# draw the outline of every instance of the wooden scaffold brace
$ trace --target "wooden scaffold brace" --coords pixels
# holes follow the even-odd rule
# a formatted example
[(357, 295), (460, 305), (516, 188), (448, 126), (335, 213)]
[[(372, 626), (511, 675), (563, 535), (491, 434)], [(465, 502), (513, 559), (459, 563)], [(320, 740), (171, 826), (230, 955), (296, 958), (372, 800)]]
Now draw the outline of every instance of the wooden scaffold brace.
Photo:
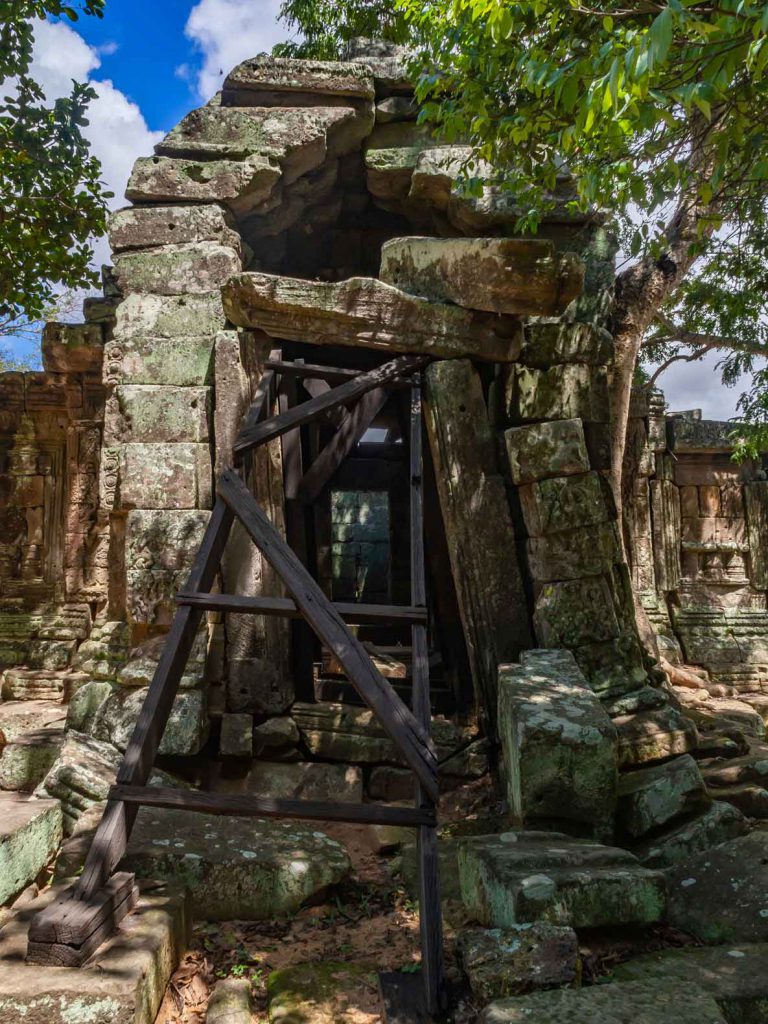
[[(135, 905), (139, 894), (132, 873), (118, 870), (141, 805), (225, 815), (400, 825), (416, 829), (420, 879), (419, 898), (422, 957), (421, 988), (415, 1001), (411, 987), (419, 976), (382, 975), (382, 990), (391, 1015), (403, 1020), (439, 1014), (443, 1006), (442, 930), (437, 861), (437, 759), (430, 733), (431, 721), (423, 519), (421, 373), (428, 359), (404, 355), (366, 372), (283, 361), (278, 350), (269, 359), (234, 449), (237, 469), (227, 468), (218, 477), (215, 504), (183, 592), (177, 595), (177, 609), (159, 662), (78, 881), (33, 920), (29, 931), (28, 960), (33, 963), (82, 967)], [(301, 617), (335, 657), (415, 775), (414, 807), (405, 807), (262, 798), (147, 785), (181, 679), (205, 611)], [(311, 501), (361, 438), (392, 388), (410, 388), (410, 485), (411, 607), (332, 602), (258, 505), (246, 482), (255, 449), (337, 409), (337, 431), (303, 476), (297, 489), (303, 501)], [(280, 598), (212, 593), (230, 533), (236, 518), (270, 564), (290, 597)], [(412, 697), (410, 709), (380, 672), (348, 623), (409, 624), (412, 634)], [(281, 380), (297, 379), (320, 382), (311, 399), (272, 414)], [(403, 1002), (412, 1004), (403, 1017)]]

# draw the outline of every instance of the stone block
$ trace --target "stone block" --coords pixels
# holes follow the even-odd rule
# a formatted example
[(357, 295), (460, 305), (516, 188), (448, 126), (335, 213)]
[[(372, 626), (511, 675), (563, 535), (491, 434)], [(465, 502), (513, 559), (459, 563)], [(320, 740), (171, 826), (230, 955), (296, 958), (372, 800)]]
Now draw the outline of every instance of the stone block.
[(189, 568), (200, 544), (211, 513), (204, 510), (152, 510), (138, 509), (128, 512), (126, 530), (126, 564), (129, 569), (149, 569), (180, 570)]
[(419, 110), (418, 103), (411, 97), (402, 95), (388, 97), (376, 103), (375, 113), (376, 123), (382, 124), (400, 121), (409, 121), (416, 120)]
[(368, 191), (377, 198), (386, 200), (403, 199), (408, 196), (412, 177), (420, 155), (424, 150), (433, 148), (435, 144), (434, 136), (429, 128), (408, 122), (377, 124), (367, 141), (364, 158)]
[[(0, 793), (0, 906), (13, 899), (34, 881), (56, 852), (62, 837), (62, 813), (58, 802), (50, 799), (38, 800), (13, 793)], [(2, 1009), (2, 995), (0, 995), (0, 1009)]]
[(101, 707), (112, 694), (114, 687), (111, 682), (94, 680), (81, 687), (71, 700), (67, 708), (66, 726), (68, 730), (72, 730), (82, 733), (90, 733), (94, 721)]
[(611, 1024), (628, 1021), (634, 1024), (727, 1024), (715, 999), (701, 990), (698, 984), (686, 984), (670, 978), (653, 984), (628, 982), (596, 985), (582, 989), (569, 989), (538, 993), (511, 999), (497, 1000), (486, 1007), (479, 1018), (479, 1024), (527, 1024), (533, 1020), (538, 1024)]
[(222, 288), (225, 313), (236, 326), (261, 329), (271, 336), (292, 340), (303, 340), (311, 336), (314, 345), (340, 345), (399, 352), (421, 353), (443, 358), (468, 357), (496, 362), (509, 362), (518, 357), (522, 328), (517, 320), (463, 309), (455, 305), (436, 303), (401, 291), (376, 279), (355, 277), (341, 282), (312, 281), (253, 272), (235, 275)]
[(633, 852), (644, 866), (657, 869), (665, 869), (684, 862), (693, 855), (710, 849), (744, 834), (749, 827), (746, 819), (740, 810), (730, 804), (716, 800), (693, 818), (680, 823), (674, 823), (654, 836), (633, 847)]
[(162, 339), (140, 335), (107, 341), (104, 351), (104, 381), (106, 385), (133, 384), (197, 387), (212, 383), (214, 338), (210, 336), (184, 336)]
[(605, 523), (614, 518), (612, 501), (606, 483), (597, 472), (550, 478), (522, 485), (518, 490), (526, 528), (529, 535), (534, 538), (581, 527), (593, 527)]
[(224, 94), (235, 93), (239, 103), (268, 106), (300, 106), (306, 96), (315, 96), (342, 97), (372, 100), (374, 96), (372, 73), (365, 66), (358, 63), (279, 58), (262, 55), (247, 60), (237, 65), (224, 80)]
[[(160, 747), (160, 753), (168, 755), (191, 756), (200, 752), (208, 737), (209, 727), (205, 694), (200, 691), (182, 691), (176, 696)], [(120, 687), (115, 690), (100, 708), (93, 723), (92, 734), (95, 739), (108, 742), (122, 752), (126, 749), (147, 694), (145, 688), (129, 689)]]
[(579, 665), (589, 680), (592, 687), (604, 700), (629, 694), (644, 686), (648, 677), (643, 654), (636, 632), (632, 629), (626, 629), (615, 638), (586, 644), (576, 647), (573, 652)]
[(120, 760), (119, 752), (110, 744), (97, 741), (77, 732), (69, 731), (58, 758), (35, 792), (36, 797), (53, 798), (60, 802), (63, 818), (64, 834), (71, 834), (80, 816), (95, 804), (106, 799), (110, 786), (114, 784)]
[(380, 279), (404, 291), (442, 302), (448, 301), (467, 308), (507, 314), (542, 316), (558, 315), (581, 292), (583, 269), (579, 260), (556, 255), (552, 244), (536, 239), (397, 238), (383, 244)]
[(522, 995), (534, 990), (572, 984), (576, 978), (579, 958), (577, 936), (572, 929), (545, 923), (534, 923), (494, 929), (466, 929), (459, 933), (457, 944), (458, 956), (475, 998), (482, 1006), (492, 1000), (514, 995)]
[(349, 40), (348, 47), (348, 55), (353, 62), (364, 67), (374, 76), (376, 96), (385, 96), (402, 93), (413, 93), (414, 85), (407, 67), (414, 55), (413, 50), (406, 46), (382, 40), (374, 40), (363, 38)]
[(298, 744), (300, 737), (298, 727), (292, 718), (286, 716), (270, 718), (253, 729), (253, 748), (254, 756), (268, 758), (285, 753), (295, 748)]
[(613, 720), (618, 732), (619, 746), (619, 763), (621, 767), (644, 764), (691, 752), (697, 747), (698, 733), (694, 722), (672, 707), (617, 717)]
[(609, 522), (578, 529), (549, 533), (545, 536), (532, 538), (527, 544), (528, 562), (531, 575), (534, 580), (541, 583), (575, 579), (610, 572), (611, 568), (622, 559), (617, 523)]
[(611, 821), (616, 799), (616, 732), (607, 714), (568, 651), (528, 651), (523, 654), (521, 665), (500, 665), (499, 670), (499, 732), (504, 760), (507, 796), (513, 820), (524, 824), (537, 818), (576, 821), (604, 831)]
[(210, 507), (212, 499), (212, 477), (210, 448), (207, 443), (132, 443), (121, 446), (119, 454), (119, 502), (122, 509), (197, 509)]
[(546, 369), (557, 364), (586, 364), (592, 366), (600, 366), (610, 363), (613, 352), (613, 338), (607, 330), (591, 324), (575, 322), (549, 323), (534, 323), (526, 324), (520, 360), (524, 365)]
[(504, 432), (504, 439), (509, 461), (512, 479), (515, 484), (525, 484), (551, 477), (563, 477), (567, 475), (588, 473), (590, 466), (582, 422), (578, 419), (572, 419), (512, 428)]
[(253, 757), (253, 715), (238, 713), (225, 713), (221, 719), (220, 753), (224, 756), (247, 757)]
[(281, 1022), (285, 1024), (327, 1024), (344, 1021), (371, 1022), (381, 1018), (380, 992), (377, 973), (374, 967), (341, 962), (319, 961), (285, 968), (271, 973), (268, 980), (268, 1014), (270, 1024)]
[(193, 159), (157, 156), (138, 159), (134, 165), (125, 194), (129, 201), (139, 203), (162, 203), (189, 202), (232, 204), (236, 200), (247, 203), (250, 208), (254, 208), (268, 199), (281, 176), (280, 168), (271, 156), (257, 154), (240, 161), (227, 159), (198, 161)]
[[(204, 295), (176, 296), (165, 296), (135, 293), (127, 296), (117, 307), (114, 337), (122, 343), (128, 338), (142, 337), (154, 339), (155, 344), (162, 339), (183, 339), (195, 336), (213, 339), (218, 331), (225, 327), (226, 320), (222, 307), (219, 289)], [(162, 356), (165, 350), (164, 346), (158, 346), (158, 359)]]
[[(217, 790), (238, 793), (246, 793), (276, 799), (301, 799), (328, 802), (340, 802), (361, 803), (363, 798), (362, 771), (359, 766), (346, 764), (296, 761), (284, 763), (259, 760), (254, 762), (245, 775), (235, 778), (232, 773), (220, 774), (216, 783)], [(411, 785), (411, 797), (414, 791)]]
[(0, 1020), (28, 1024), (154, 1024), (169, 981), (188, 946), (191, 930), (191, 918), (185, 894), (142, 893), (128, 921), (100, 947), (97, 959), (90, 961), (84, 969), (25, 964), (28, 931), (32, 918), (62, 892), (61, 887), (55, 887), (24, 906), (0, 933)]
[(175, 387), (169, 386), (121, 384), (116, 387), (105, 405), (105, 436), (112, 445), (136, 442), (148, 443), (197, 442), (208, 441), (210, 435), (211, 405), (211, 389), (207, 387)]
[(684, 755), (668, 762), (621, 775), (619, 782), (617, 813), (618, 820), (627, 833), (635, 838), (641, 837), (706, 802), (706, 788), (696, 761), (689, 755)]
[(237, 250), (227, 245), (221, 245), (215, 242), (199, 242), (183, 245), (166, 246), (154, 249), (125, 252), (115, 257), (116, 276), (123, 294), (146, 292), (170, 296), (207, 293), (224, 283), (229, 276), (242, 270), (242, 258)]
[(510, 368), (507, 378), (505, 401), (507, 413), (512, 423), (547, 420), (560, 420), (576, 418), (594, 422), (606, 422), (608, 417), (608, 399), (607, 372), (604, 367), (590, 367), (582, 365), (557, 365), (545, 370), (518, 365)]
[(64, 727), (68, 710), (59, 703), (36, 701), (2, 701), (0, 705), (0, 750), (7, 744), (26, 733), (39, 729), (48, 729), (57, 730)]
[(0, 754), (0, 790), (31, 793), (45, 776), (57, 758), (64, 739), (64, 731), (41, 728), (17, 737), (2, 747)]
[(343, 880), (350, 871), (349, 857), (343, 847), (314, 827), (292, 822), (229, 817), (223, 830), (220, 818), (174, 810), (141, 808), (120, 869), (134, 871), (138, 878), (167, 878), (190, 889), (194, 916), (208, 920), (268, 920), (293, 914), (306, 902)]
[(472, 150), (467, 146), (456, 145), (450, 146), (425, 148), (418, 155), (411, 179), (409, 195), (410, 199), (426, 204), (444, 212), (449, 211), (451, 204), (455, 202), (454, 192), (457, 180), (465, 169), (465, 165), (472, 155)]
[(206, 242), (215, 242), (240, 252), (241, 238), (232, 218), (224, 208), (212, 205), (129, 207), (110, 214), (109, 235), (112, 252), (118, 253), (128, 250)]
[(534, 615), (534, 627), (538, 641), (542, 646), (575, 648), (614, 639), (621, 634), (612, 588), (606, 577), (592, 577), (586, 579), (545, 584), (537, 597)]
[(672, 925), (708, 944), (743, 942), (766, 942), (768, 938), (768, 915), (764, 912), (768, 906), (768, 832), (756, 831), (691, 857), (668, 871), (669, 889), (668, 919)]
[(100, 373), (104, 349), (104, 336), (100, 325), (92, 324), (75, 324), (52, 322), (45, 323), (42, 334), (42, 348), (43, 366), (47, 372), (58, 373)]
[(251, 1024), (252, 1020), (253, 1001), (251, 989), (251, 981), (247, 978), (237, 978), (229, 977), (217, 981), (209, 1000), (206, 1015), (206, 1024)]
[(462, 896), (470, 918), (487, 927), (506, 927), (538, 921), (575, 928), (651, 923), (661, 918), (665, 908), (665, 882), (662, 874), (641, 867), (635, 857), (626, 850), (603, 846), (551, 832), (508, 832), (500, 834), (462, 839), (458, 848), (458, 869)]
[(412, 798), (414, 790), (413, 776), (411, 772), (407, 770), (388, 766), (376, 766), (372, 768), (368, 783), (367, 790), (369, 797), (374, 800), (381, 800), (387, 802), (401, 802)]

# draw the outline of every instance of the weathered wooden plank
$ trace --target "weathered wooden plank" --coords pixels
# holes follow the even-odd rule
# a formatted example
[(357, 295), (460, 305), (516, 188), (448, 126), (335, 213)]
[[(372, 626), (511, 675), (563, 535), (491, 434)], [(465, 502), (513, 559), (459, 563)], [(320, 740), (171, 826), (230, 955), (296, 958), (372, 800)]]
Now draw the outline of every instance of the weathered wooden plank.
[(300, 379), (307, 378), (322, 380), (332, 383), (342, 383), (358, 378), (363, 371), (332, 367), (314, 364), (309, 364), (299, 360), (292, 362), (277, 359), (273, 360), (271, 356), (264, 366), (277, 372), (283, 376), (293, 376)]
[(235, 454), (242, 454), (254, 446), (268, 441), (317, 418), (335, 407), (352, 403), (368, 392), (392, 380), (421, 368), (428, 361), (425, 357), (401, 356), (373, 370), (369, 371), (283, 413), (253, 427), (244, 428), (234, 446)]
[[(205, 610), (291, 617), (301, 617), (302, 613), (291, 598), (256, 597), (222, 594), (193, 594), (182, 592), (175, 597), (178, 604), (194, 606)], [(356, 624), (382, 624), (405, 625), (427, 623), (427, 609), (408, 606), (393, 606), (336, 602), (332, 606), (346, 622)]]
[[(203, 613), (201, 608), (180, 605), (175, 614), (162, 654), (117, 775), (117, 782), (128, 785), (145, 784), (150, 774)], [(127, 812), (124, 804), (109, 802), (97, 830), (76, 889), (77, 899), (88, 899), (102, 887), (123, 856), (135, 817), (135, 811)], [(234, 516), (227, 504), (218, 498), (187, 581), (189, 591), (209, 590), (214, 581), (231, 528)]]
[(227, 816), (292, 818), (301, 820), (334, 821), (364, 824), (380, 824), (418, 827), (437, 823), (434, 810), (404, 807), (394, 807), (375, 804), (361, 804), (262, 798), (251, 795), (230, 794), (147, 786), (116, 786), (109, 791), (111, 799), (147, 806), (186, 810), (192, 812)]
[[(114, 932), (120, 923), (137, 904), (139, 897), (139, 888), (133, 883), (119, 902), (112, 908), (110, 913), (100, 922), (82, 943), (74, 944), (59, 942), (43, 942), (29, 938), (26, 963), (48, 966), (77, 968), (82, 967)], [(80, 902), (73, 899), (69, 902)]]
[(218, 488), (220, 496), (225, 500), (280, 576), (307, 620), (325, 645), (337, 655), (345, 671), (392, 740), (396, 743), (407, 763), (417, 775), (428, 793), (436, 799), (438, 793), (434, 747), (426, 732), (389, 684), (375, 669), (361, 644), (348, 628), (332, 604), (273, 527), (234, 472), (228, 471), (221, 476)]
[(489, 421), (481, 380), (474, 367), (467, 359), (436, 363), (425, 372), (425, 415), (449, 555), (473, 679), (477, 707), (489, 737), (494, 738), (498, 664), (518, 660), (521, 651), (533, 645), (527, 601), (516, 550), (515, 533), (504, 481), (498, 467), (496, 439)]
[(103, 923), (114, 918), (116, 908), (120, 906), (134, 889), (135, 879), (133, 873), (121, 872), (112, 876), (98, 893), (86, 900), (75, 899), (72, 888), (66, 891), (32, 920), (29, 931), (29, 940), (41, 943), (61, 943), (69, 945), (80, 945)]
[(328, 483), (340, 465), (356, 445), (385, 404), (388, 398), (388, 394), (385, 388), (377, 388), (362, 397), (343, 419), (332, 439), (323, 449), (306, 472), (298, 488), (298, 496), (304, 503), (311, 503)]

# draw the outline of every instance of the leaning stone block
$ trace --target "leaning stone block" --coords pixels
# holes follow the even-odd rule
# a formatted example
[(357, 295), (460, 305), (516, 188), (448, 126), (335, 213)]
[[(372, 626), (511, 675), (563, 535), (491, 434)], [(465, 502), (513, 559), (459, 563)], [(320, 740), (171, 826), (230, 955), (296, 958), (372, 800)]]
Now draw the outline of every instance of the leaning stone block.
[(141, 808), (121, 869), (134, 871), (139, 878), (167, 878), (190, 889), (194, 916), (209, 920), (268, 920), (293, 914), (304, 904), (346, 878), (350, 870), (349, 858), (343, 846), (316, 829), (313, 824), (249, 818), (228, 818), (224, 831), (220, 818), (174, 810)]
[[(199, 753), (208, 738), (209, 728), (206, 695), (200, 691), (182, 691), (176, 695), (160, 746), (160, 754), (190, 756)], [(120, 687), (115, 690), (100, 708), (93, 723), (92, 734), (96, 740), (108, 742), (121, 751), (125, 751), (147, 695), (145, 688), (129, 689)]]
[(624, 829), (633, 837), (640, 837), (676, 818), (706, 801), (706, 788), (696, 761), (688, 754), (660, 765), (642, 769), (622, 775), (619, 780), (617, 817)]
[(10, 793), (0, 793), (0, 906), (14, 898), (28, 885), (33, 882), (57, 850), (62, 838), (62, 814), (58, 801), (49, 799), (39, 800)]
[(214, 205), (191, 205), (183, 206), (129, 207), (114, 212), (109, 218), (109, 239), (113, 253), (161, 246), (208, 242), (214, 242), (228, 247), (240, 253), (242, 242), (231, 215), (222, 207)]
[(162, 339), (137, 335), (108, 341), (104, 349), (104, 362), (103, 369), (104, 383), (109, 386), (124, 384), (161, 385), (187, 387), (207, 385), (212, 382), (215, 338), (211, 336), (186, 336)]
[(395, 238), (383, 245), (380, 279), (406, 292), (442, 302), (447, 301), (468, 308), (508, 314), (542, 316), (559, 315), (580, 292), (583, 282), (583, 270), (580, 261), (567, 255), (556, 255), (552, 244), (543, 240), (520, 239), (497, 239)]
[(68, 705), (66, 721), (67, 730), (72, 730), (88, 734), (100, 708), (111, 695), (114, 688), (112, 682), (93, 680), (80, 688)]
[[(114, 337), (122, 343), (128, 338), (138, 337), (155, 339), (155, 343), (162, 339), (182, 339), (194, 336), (213, 338), (219, 330), (224, 328), (226, 320), (222, 307), (219, 290), (201, 295), (179, 296), (165, 296), (135, 293), (127, 296), (117, 307)], [(158, 352), (163, 353), (165, 348), (158, 345)]]
[(535, 537), (527, 542), (528, 562), (532, 578), (537, 582), (551, 582), (597, 575), (610, 571), (613, 565), (622, 560), (617, 524), (612, 522), (583, 528), (549, 533), (543, 537)]
[(172, 203), (177, 201), (220, 202), (231, 204), (238, 200), (253, 208), (268, 199), (281, 176), (279, 165), (271, 156), (253, 155), (241, 161), (228, 159), (199, 161), (192, 159), (158, 156), (138, 159), (134, 165), (125, 194), (128, 200), (134, 202)]
[(537, 818), (577, 821), (601, 830), (609, 829), (616, 800), (617, 775), (616, 760), (617, 736), (611, 721), (568, 651), (549, 652), (527, 651), (521, 665), (503, 665), (499, 667), (499, 733), (504, 759), (508, 800), (514, 821), (525, 823)]
[(575, 322), (531, 323), (526, 325), (520, 361), (528, 366), (548, 369), (554, 364), (587, 364), (593, 366), (600, 366), (610, 363), (613, 353), (613, 338), (607, 330), (591, 324)]
[(634, 1024), (727, 1024), (715, 998), (700, 990), (698, 983), (688, 984), (672, 979), (655, 983), (629, 982), (596, 985), (582, 989), (566, 989), (495, 1001), (487, 1006), (479, 1018), (479, 1024), (563, 1024), (616, 1024), (630, 1021)]
[(608, 579), (602, 576), (576, 580), (545, 584), (538, 595), (534, 615), (534, 625), (537, 638), (542, 646), (575, 648), (617, 638), (621, 632), (612, 588)]
[(220, 286), (230, 276), (242, 270), (242, 258), (234, 248), (214, 242), (195, 243), (122, 253), (115, 257), (116, 278), (123, 293), (146, 292), (163, 295), (204, 294)]
[(543, 923), (534, 923), (494, 929), (467, 929), (459, 932), (457, 947), (460, 962), (468, 978), (473, 995), (483, 1005), (492, 1000), (513, 995), (522, 995), (534, 990), (569, 985), (576, 979), (578, 964), (578, 940), (575, 932), (569, 928)]
[(429, 128), (410, 122), (377, 124), (367, 142), (365, 153), (366, 176), (368, 191), (377, 198), (387, 200), (406, 198), (410, 189), (412, 177), (422, 151), (434, 147), (435, 143), (434, 137)]
[(466, 175), (465, 164), (473, 155), (470, 147), (455, 145), (442, 147), (425, 148), (418, 155), (411, 179), (409, 198), (432, 206), (441, 211), (447, 211), (452, 200), (456, 183), (463, 171)]
[(315, 345), (340, 345), (400, 352), (421, 353), (443, 358), (469, 357), (497, 362), (508, 362), (515, 359), (519, 351), (521, 329), (517, 320), (465, 310), (455, 305), (435, 303), (403, 292), (376, 279), (354, 278), (341, 282), (310, 281), (259, 273), (242, 273), (231, 278), (222, 289), (224, 308), (229, 318), (236, 326), (258, 328), (274, 337), (304, 341), (309, 337)]
[(210, 507), (212, 495), (211, 455), (209, 445), (200, 443), (130, 443), (120, 447), (119, 490), (120, 506), (124, 509), (194, 509)]
[(608, 418), (608, 401), (607, 370), (603, 367), (591, 367), (580, 365), (557, 365), (547, 369), (537, 369), (530, 367), (517, 365), (510, 369), (507, 379), (505, 402), (510, 421), (514, 423), (543, 420), (559, 420), (575, 418), (593, 422), (605, 422)]
[(582, 422), (578, 418), (511, 428), (503, 433), (513, 482), (519, 485), (547, 478), (586, 473), (590, 467)]
[(235, 93), (239, 103), (266, 106), (300, 106), (304, 96), (327, 96), (373, 100), (374, 94), (372, 73), (359, 63), (279, 58), (262, 55), (247, 60), (237, 65), (224, 80), (224, 93)]
[(0, 790), (31, 793), (45, 776), (57, 758), (64, 739), (64, 730), (54, 730), (42, 728), (17, 737), (3, 747), (0, 756)]
[(626, 850), (601, 845), (550, 832), (507, 832), (502, 834), (463, 839), (459, 843), (458, 868), (462, 897), (472, 919), (487, 927), (506, 927), (537, 921), (576, 928), (652, 923), (661, 917), (665, 908), (665, 883), (663, 874), (642, 868), (634, 856)]
[(184, 388), (150, 385), (125, 385), (117, 385), (106, 404), (104, 431), (110, 445), (138, 442), (148, 443), (201, 442), (209, 440), (211, 422), (211, 388)]
[(571, 530), (581, 527), (591, 527), (605, 523), (612, 518), (612, 501), (605, 483), (598, 473), (591, 472), (587, 474), (550, 478), (521, 486), (519, 493), (526, 529), (531, 537), (540, 537), (564, 530)]

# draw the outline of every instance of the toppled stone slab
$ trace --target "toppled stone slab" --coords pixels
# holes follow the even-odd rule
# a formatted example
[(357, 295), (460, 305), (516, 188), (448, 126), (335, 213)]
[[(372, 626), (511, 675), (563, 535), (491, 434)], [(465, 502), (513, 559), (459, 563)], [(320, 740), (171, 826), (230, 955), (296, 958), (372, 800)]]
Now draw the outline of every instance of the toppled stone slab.
[(68, 709), (55, 702), (23, 701), (5, 701), (0, 704), (0, 749), (20, 736), (35, 729), (58, 729), (63, 727), (67, 717)]
[(268, 980), (268, 1012), (270, 1024), (340, 1024), (353, 1021), (357, 1024), (374, 1024), (383, 1019), (379, 993), (378, 976), (375, 968), (354, 964), (326, 961), (302, 964), (272, 972)]
[(323, 833), (294, 822), (246, 818), (220, 818), (171, 810), (142, 807), (121, 867), (136, 873), (138, 878), (166, 878), (189, 888), (196, 917), (212, 920), (267, 920), (293, 913), (305, 902), (343, 880), (350, 870), (349, 858), (343, 847)]
[(43, 728), (18, 736), (0, 749), (0, 790), (31, 793), (47, 773), (57, 758), (64, 741), (64, 729), (49, 729)]
[(622, 775), (619, 779), (617, 817), (624, 829), (633, 837), (640, 837), (707, 801), (706, 788), (696, 761), (688, 754), (667, 762)]
[(768, 832), (756, 831), (692, 857), (668, 872), (669, 892), (668, 919), (673, 925), (705, 942), (713, 944), (732, 942), (768, 942)]
[(716, 800), (700, 814), (681, 823), (675, 823), (669, 828), (633, 848), (633, 852), (645, 867), (661, 869), (681, 863), (694, 854), (707, 850), (744, 834), (748, 829), (747, 821), (739, 809), (726, 802)]
[(745, 700), (711, 696), (704, 690), (692, 690), (680, 687), (674, 687), (678, 699), (692, 718), (704, 726), (732, 724), (747, 735), (762, 739), (766, 737), (766, 729), (764, 720), (760, 713)]
[(79, 817), (93, 805), (105, 799), (110, 787), (115, 781), (120, 755), (116, 748), (71, 730), (67, 735), (58, 758), (35, 792), (37, 797), (49, 797), (61, 801), (65, 834), (71, 833)]
[(535, 923), (500, 929), (466, 929), (459, 933), (457, 944), (458, 956), (469, 981), (474, 996), (481, 1004), (507, 996), (520, 995), (536, 990), (571, 984), (576, 978), (578, 963), (578, 938), (572, 929), (544, 923)]
[(261, 273), (244, 273), (233, 276), (222, 288), (224, 310), (236, 326), (261, 329), (271, 336), (291, 340), (312, 339), (313, 344), (350, 346), (399, 352), (421, 353), (442, 358), (459, 358), (463, 356), (497, 362), (509, 362), (518, 356), (521, 340), (521, 328), (516, 320), (463, 309), (457, 306), (437, 303), (412, 295), (372, 278), (354, 278), (341, 282), (310, 281)]
[(698, 735), (695, 723), (672, 707), (616, 717), (613, 721), (618, 733), (620, 767), (643, 764), (691, 752), (697, 747)]
[(517, 315), (551, 316), (561, 314), (569, 303), (580, 294), (583, 286), (583, 264), (569, 254), (556, 254), (552, 243), (544, 240), (518, 239), (457, 239), (416, 237), (391, 239), (382, 248), (381, 279), (403, 291), (441, 302), (452, 302), (465, 308)]
[(539, 920), (559, 925), (580, 928), (627, 924), (647, 924), (660, 919), (665, 909), (665, 882), (662, 874), (642, 868), (636, 858), (628, 851), (572, 838), (558, 833), (534, 832), (507, 832), (497, 835), (463, 839), (458, 846), (459, 878), (462, 896), (471, 917), (485, 926), (502, 927)]
[(250, 101), (265, 106), (281, 104), (300, 107), (303, 96), (345, 97), (372, 100), (374, 95), (372, 73), (360, 63), (281, 58), (258, 56), (242, 62), (224, 80), (224, 94), (244, 92), (251, 95), (238, 98), (238, 102)]
[[(57, 800), (41, 800), (4, 792), (0, 794), (0, 906), (15, 897), (34, 880), (54, 855), (62, 839), (62, 812)], [(0, 1009), (2, 1009), (2, 999), (0, 995)]]
[[(402, 765), (404, 761), (393, 741), (386, 735), (373, 712), (366, 708), (341, 704), (313, 704), (295, 703), (291, 712), (306, 746), (313, 755), (330, 760), (352, 763), (378, 763)], [(473, 729), (455, 725), (446, 719), (433, 718), (431, 729), (439, 760), (443, 760), (473, 739)]]
[(213, 992), (209, 1000), (206, 1016), (206, 1024), (251, 1024), (252, 1018), (253, 1003), (250, 980), (246, 978), (226, 978), (216, 982)]
[(699, 948), (669, 949), (646, 955), (620, 965), (612, 973), (616, 981), (641, 983), (647, 986), (653, 986), (660, 981), (693, 985), (714, 999), (730, 1024), (763, 1024), (768, 1017), (768, 944), (742, 945), (728, 945), (718, 948)]
[(497, 1001), (486, 1007), (479, 1018), (479, 1024), (563, 1024), (622, 1024), (630, 1021), (634, 1024), (727, 1024), (715, 1000), (696, 986), (665, 978), (652, 985), (630, 982), (593, 986), (582, 989), (564, 989)]
[(86, 684), (78, 690), (67, 708), (66, 726), (68, 730), (89, 734), (92, 730), (93, 724), (102, 706), (111, 695), (115, 687), (111, 682), (104, 680), (96, 680)]
[(578, 418), (536, 424), (512, 428), (503, 433), (513, 481), (517, 485), (529, 483), (551, 477), (563, 477), (567, 475), (588, 473), (590, 465), (582, 421)]
[(520, 664), (499, 666), (499, 731), (506, 772), (507, 795), (513, 819), (523, 823), (536, 819), (556, 819), (582, 822), (601, 830), (609, 827), (616, 801), (616, 732), (598, 697), (590, 688), (571, 653), (567, 651), (525, 651)]
[(191, 918), (186, 898), (179, 894), (143, 893), (135, 910), (123, 921), (118, 930), (99, 950), (96, 958), (82, 969), (25, 965), (28, 929), (32, 918), (60, 893), (55, 888), (26, 905), (0, 933), (0, 1020), (28, 1024), (153, 1024), (170, 978), (187, 946), (191, 929)]
[(666, 706), (669, 701), (667, 694), (661, 689), (651, 686), (644, 686), (632, 692), (608, 699), (603, 701), (604, 706), (610, 717), (619, 717), (644, 711), (653, 710)]

